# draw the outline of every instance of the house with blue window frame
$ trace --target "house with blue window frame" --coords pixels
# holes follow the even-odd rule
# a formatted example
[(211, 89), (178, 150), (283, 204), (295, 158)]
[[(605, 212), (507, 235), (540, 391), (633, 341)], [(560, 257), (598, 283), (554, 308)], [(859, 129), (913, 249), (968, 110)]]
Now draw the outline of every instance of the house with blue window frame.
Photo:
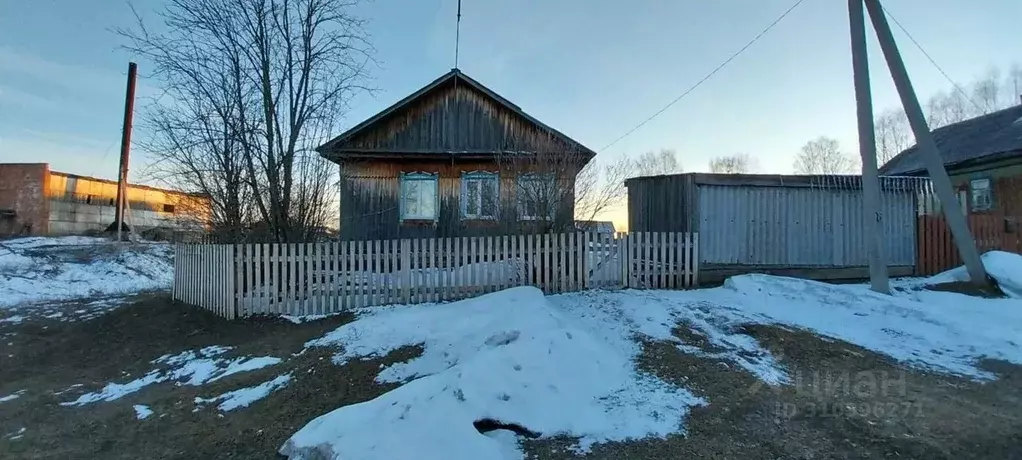
[(595, 155), (594, 151), (525, 113), (521, 108), (455, 69), (317, 148), (317, 153), (340, 167), (340, 202), (339, 238), (353, 240), (497, 235), (574, 230), (574, 192), (576, 175)]

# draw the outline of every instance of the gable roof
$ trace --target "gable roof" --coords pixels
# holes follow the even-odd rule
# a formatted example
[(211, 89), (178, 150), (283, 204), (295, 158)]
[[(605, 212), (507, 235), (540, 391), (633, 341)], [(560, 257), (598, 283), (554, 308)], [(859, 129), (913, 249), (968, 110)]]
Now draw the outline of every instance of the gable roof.
[[(442, 76), (382, 111), (358, 124), (315, 149), (320, 155), (330, 159), (346, 152), (357, 150), (345, 145), (400, 115), (405, 110), (409, 110), (418, 103), (422, 102), (451, 86), (455, 88), (462, 86), (478, 93), (487, 101), (518, 117), (533, 128), (550, 136), (569, 148), (583, 153), (588, 159), (596, 155), (596, 152), (524, 112), (521, 108), (455, 68)], [(442, 152), (436, 151), (429, 152), (452, 154), (469, 152), (448, 149)], [(428, 135), (437, 135), (437, 131), (431, 131)]]
[[(988, 114), (939, 128), (932, 132), (946, 166), (961, 166), (967, 163), (1005, 158), (1022, 154), (1022, 104)], [(916, 145), (897, 155), (880, 168), (880, 175), (910, 175), (924, 173), (926, 168), (922, 153)]]

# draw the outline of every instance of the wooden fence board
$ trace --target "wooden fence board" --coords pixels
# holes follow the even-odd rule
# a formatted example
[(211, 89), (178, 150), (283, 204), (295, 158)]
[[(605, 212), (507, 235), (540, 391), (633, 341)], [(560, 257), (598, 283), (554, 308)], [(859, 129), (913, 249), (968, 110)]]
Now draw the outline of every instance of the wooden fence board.
[[(605, 234), (584, 232), (576, 233), (519, 235), (317, 243), (175, 245), (172, 294), (175, 300), (196, 305), (229, 319), (263, 313), (296, 315), (321, 314), (350, 308), (400, 303), (419, 303), (461, 299), (523, 285), (534, 286), (549, 294), (610, 287), (645, 288), (680, 288), (696, 286), (698, 277), (698, 234), (685, 233), (635, 233)], [(1005, 244), (991, 220), (971, 222), (980, 245), (993, 246)], [(919, 220), (919, 235), (932, 234), (935, 240), (946, 236), (946, 232), (929, 229), (939, 224)], [(933, 264), (921, 257), (918, 265), (921, 271)]]

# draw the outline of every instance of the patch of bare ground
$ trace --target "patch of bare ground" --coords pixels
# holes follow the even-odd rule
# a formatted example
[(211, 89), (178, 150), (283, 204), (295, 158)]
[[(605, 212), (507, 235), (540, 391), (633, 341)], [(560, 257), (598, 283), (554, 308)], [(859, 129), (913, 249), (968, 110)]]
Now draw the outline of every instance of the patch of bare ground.
[[(717, 459), (825, 459), (896, 458), (937, 459), (1022, 459), (1022, 367), (993, 360), (982, 365), (999, 376), (997, 380), (984, 383), (910, 368), (861, 347), (824, 338), (808, 332), (771, 326), (749, 326), (744, 330), (772, 351), (789, 372), (791, 384), (771, 387), (730, 362), (683, 354), (673, 343), (646, 342), (639, 366), (664, 380), (689, 388), (710, 402), (707, 406), (694, 408), (684, 422), (688, 433), (661, 439), (650, 439), (599, 445), (581, 458), (566, 449), (573, 440), (563, 439), (528, 441), (526, 445), (531, 459), (612, 459), (616, 460), (712, 458)], [(706, 349), (707, 343), (681, 325), (674, 334), (687, 343)]]
[[(405, 347), (378, 359), (352, 362), (340, 367), (332, 362), (330, 349), (312, 348), (301, 354), (303, 344), (352, 319), (348, 314), (303, 324), (268, 318), (227, 321), (200, 309), (171, 303), (165, 296), (144, 296), (136, 302), (89, 321), (65, 322), (38, 320), (11, 326), (17, 334), (5, 339), (0, 357), (0, 397), (25, 389), (19, 398), (0, 404), (0, 459), (202, 459), (207, 458), (278, 459), (277, 450), (289, 436), (314, 418), (342, 406), (369, 400), (395, 387), (373, 382), (382, 365), (408, 360), (422, 352), (416, 347)], [(227, 356), (274, 356), (286, 359), (281, 364), (230, 376), (202, 386), (178, 386), (170, 382), (155, 384), (117, 400), (76, 407), (60, 406), (87, 391), (96, 391), (108, 382), (124, 382), (139, 377), (152, 368), (151, 360), (163, 355), (212, 345), (233, 346)], [(198, 407), (194, 401), (196, 396), (207, 398), (243, 387), (253, 386), (289, 372), (294, 377), (290, 384), (248, 407), (221, 414), (214, 404)], [(145, 420), (136, 420), (134, 404), (146, 405), (155, 413)], [(22, 437), (13, 439), (23, 427)], [(68, 390), (75, 383), (83, 386)]]

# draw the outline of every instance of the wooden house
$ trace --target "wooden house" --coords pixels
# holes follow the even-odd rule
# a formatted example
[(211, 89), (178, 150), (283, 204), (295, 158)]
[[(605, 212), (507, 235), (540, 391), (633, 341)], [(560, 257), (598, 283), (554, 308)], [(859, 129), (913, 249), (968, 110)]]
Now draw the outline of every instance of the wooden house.
[(580, 170), (595, 156), (595, 152), (525, 113), (518, 106), (455, 69), (318, 148), (318, 153), (340, 167), (340, 209), (339, 238), (349, 240), (471, 236), (543, 232), (573, 229), (575, 179)]

